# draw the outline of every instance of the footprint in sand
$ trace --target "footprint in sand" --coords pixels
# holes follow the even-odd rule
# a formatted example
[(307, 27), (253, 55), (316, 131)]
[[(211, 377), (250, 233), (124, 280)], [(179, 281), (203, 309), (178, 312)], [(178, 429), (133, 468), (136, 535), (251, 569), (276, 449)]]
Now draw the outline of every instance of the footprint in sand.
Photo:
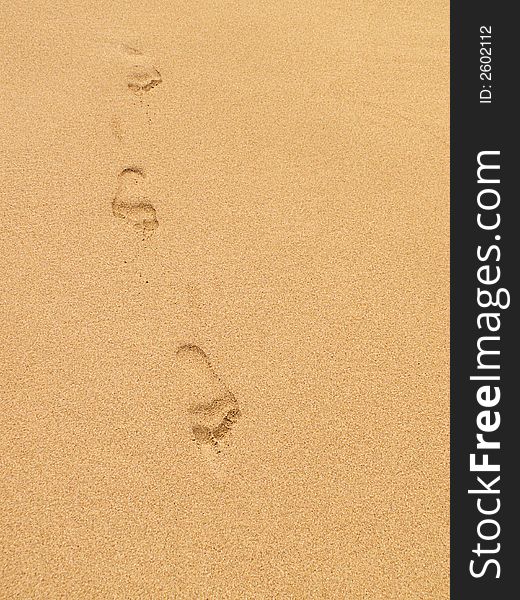
[(236, 399), (216, 374), (207, 356), (197, 345), (184, 345), (177, 350), (177, 362), (180, 369), (187, 397), (187, 414), (193, 439), (197, 444), (211, 446), (216, 452), (220, 452), (224, 440), (241, 415)]
[(126, 75), (128, 88), (135, 94), (141, 95), (151, 90), (162, 82), (162, 78), (160, 73), (149, 58), (142, 54), (142, 52), (135, 48), (125, 44), (122, 44), (121, 49), (125, 59), (126, 67)]
[(118, 186), (116, 194), (112, 202), (112, 211), (115, 216), (126, 221), (138, 230), (145, 232), (150, 232), (156, 229), (159, 225), (155, 208), (147, 199), (145, 185), (145, 173), (140, 169), (135, 167), (131, 167), (123, 170), (118, 177)]

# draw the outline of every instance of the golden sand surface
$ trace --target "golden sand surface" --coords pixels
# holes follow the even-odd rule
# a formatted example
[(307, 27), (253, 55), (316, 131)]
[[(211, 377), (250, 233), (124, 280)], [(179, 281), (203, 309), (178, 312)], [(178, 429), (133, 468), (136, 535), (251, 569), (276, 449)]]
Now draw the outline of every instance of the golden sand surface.
[(14, 0), (2, 3), (0, 35), (1, 205), (3, 226), (0, 238), (2, 329), (0, 336), (0, 598), (5, 599), (265, 599), (438, 600), (448, 598), (449, 556), (449, 4), (419, 0), (177, 0), (123, 1)]

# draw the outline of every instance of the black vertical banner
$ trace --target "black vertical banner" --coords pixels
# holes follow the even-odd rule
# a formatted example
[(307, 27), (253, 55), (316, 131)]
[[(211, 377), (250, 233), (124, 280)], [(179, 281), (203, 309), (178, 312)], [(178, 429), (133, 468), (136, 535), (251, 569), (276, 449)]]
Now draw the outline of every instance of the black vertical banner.
[(514, 383), (520, 353), (514, 339), (518, 334), (516, 281), (520, 272), (518, 209), (520, 199), (518, 190), (513, 190), (513, 182), (519, 181), (520, 169), (513, 140), (519, 129), (518, 107), (513, 112), (518, 67), (516, 42), (520, 32), (514, 32), (513, 2), (451, 1), (451, 598), (455, 600), (503, 599), (517, 597), (519, 570), (515, 563), (518, 547), (516, 540), (516, 514), (519, 504), (518, 492), (513, 490), (517, 474), (516, 457), (520, 455), (520, 438), (516, 418), (516, 406), (520, 401)]

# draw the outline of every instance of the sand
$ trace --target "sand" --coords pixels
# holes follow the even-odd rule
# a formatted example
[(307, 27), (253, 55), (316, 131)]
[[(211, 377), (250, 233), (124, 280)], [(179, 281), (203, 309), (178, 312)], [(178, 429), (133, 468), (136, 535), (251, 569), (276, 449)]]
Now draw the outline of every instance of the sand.
[(14, 0), (3, 5), (0, 39), (2, 143), (1, 331), (0, 492), (0, 598), (351, 599), (448, 599), (449, 535), (449, 327), (449, 19), (447, 2), (358, 0), (128, 1)]

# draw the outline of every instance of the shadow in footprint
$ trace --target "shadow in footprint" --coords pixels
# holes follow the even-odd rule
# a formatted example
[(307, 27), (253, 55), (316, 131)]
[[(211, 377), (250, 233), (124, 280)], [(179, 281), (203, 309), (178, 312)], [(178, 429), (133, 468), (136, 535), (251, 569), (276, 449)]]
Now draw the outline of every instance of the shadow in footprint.
[(135, 64), (128, 70), (127, 76), (128, 80), (128, 88), (136, 94), (141, 94), (149, 91), (161, 83), (162, 79), (158, 70), (154, 67), (150, 65), (150, 66)]

